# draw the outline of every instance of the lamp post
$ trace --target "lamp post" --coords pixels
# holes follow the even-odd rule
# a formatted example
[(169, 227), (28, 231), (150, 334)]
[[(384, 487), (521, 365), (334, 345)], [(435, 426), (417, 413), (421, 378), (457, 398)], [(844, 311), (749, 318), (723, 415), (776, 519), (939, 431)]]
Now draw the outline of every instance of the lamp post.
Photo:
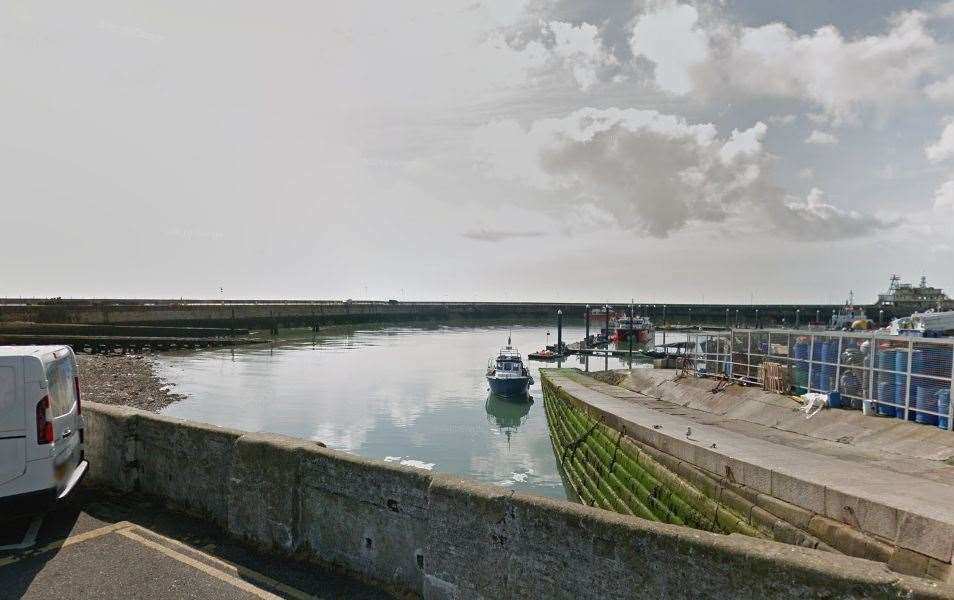
[(562, 322), (563, 316), (562, 309), (558, 309), (557, 314), (557, 352), (558, 356), (562, 356), (562, 352), (563, 348), (562, 343)]
[(760, 326), (759, 319), (759, 309), (755, 309), (755, 327), (757, 330)]
[(799, 330), (800, 316), (800, 309), (796, 309), (796, 313), (795, 328)]
[(729, 309), (728, 306), (725, 310), (725, 328), (729, 330)]

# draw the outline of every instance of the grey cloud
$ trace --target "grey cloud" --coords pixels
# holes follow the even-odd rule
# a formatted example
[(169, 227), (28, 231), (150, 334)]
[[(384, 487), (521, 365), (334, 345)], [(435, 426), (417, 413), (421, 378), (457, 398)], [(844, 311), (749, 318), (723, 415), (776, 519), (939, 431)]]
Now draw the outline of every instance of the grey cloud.
[(540, 237), (544, 235), (542, 231), (526, 231), (480, 228), (479, 229), (469, 230), (463, 233), (462, 236), (468, 239), (485, 242), (499, 242), (512, 239)]
[[(731, 218), (740, 219), (752, 228), (772, 228), (793, 238), (814, 238), (818, 232), (845, 237), (864, 235), (886, 224), (875, 217), (847, 211), (823, 202), (819, 191), (803, 202), (791, 202), (770, 177), (773, 158), (761, 145), (768, 127), (761, 123), (721, 138), (712, 124), (691, 124), (680, 118), (651, 111), (608, 109), (582, 109), (564, 118), (539, 120), (525, 132), (516, 125), (490, 124), (479, 144), (488, 172), (507, 179), (521, 180), (544, 195), (549, 203), (557, 199), (567, 206), (591, 205), (611, 216), (621, 227), (662, 239), (692, 223), (719, 223)], [(503, 156), (492, 155), (497, 147), (505, 147)]]

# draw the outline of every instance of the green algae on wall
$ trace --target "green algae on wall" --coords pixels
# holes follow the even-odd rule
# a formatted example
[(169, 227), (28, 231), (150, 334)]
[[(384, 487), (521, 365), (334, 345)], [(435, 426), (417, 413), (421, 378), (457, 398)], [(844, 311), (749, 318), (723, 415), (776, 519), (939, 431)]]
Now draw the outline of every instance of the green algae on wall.
[(585, 504), (661, 522), (683, 525), (719, 533), (740, 533), (755, 537), (772, 537), (729, 507), (713, 499), (641, 450), (618, 432), (598, 421), (576, 406), (563, 392), (543, 375), (542, 380), (545, 411), (552, 445), (562, 475), (572, 494)]

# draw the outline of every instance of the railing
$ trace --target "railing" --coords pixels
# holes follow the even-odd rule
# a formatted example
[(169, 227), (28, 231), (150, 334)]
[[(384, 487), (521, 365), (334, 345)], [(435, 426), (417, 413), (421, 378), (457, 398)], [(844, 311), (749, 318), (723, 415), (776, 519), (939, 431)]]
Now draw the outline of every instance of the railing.
[(732, 379), (751, 382), (759, 381), (759, 366), (768, 361), (791, 367), (792, 391), (799, 394), (807, 392), (840, 393), (843, 404), (856, 409), (865, 408), (872, 414), (914, 421), (950, 430), (954, 422), (950, 400), (954, 386), (952, 367), (954, 360), (954, 338), (927, 338), (889, 335), (884, 333), (765, 329), (733, 329), (727, 332), (701, 332), (689, 334), (689, 341), (693, 343), (692, 366), (698, 374), (723, 375)]

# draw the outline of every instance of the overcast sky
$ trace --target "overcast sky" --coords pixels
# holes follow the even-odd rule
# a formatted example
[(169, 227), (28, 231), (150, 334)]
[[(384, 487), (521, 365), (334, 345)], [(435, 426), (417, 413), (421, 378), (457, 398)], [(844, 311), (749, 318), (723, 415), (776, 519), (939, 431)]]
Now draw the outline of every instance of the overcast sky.
[(851, 290), (869, 302), (894, 273), (954, 289), (954, 2), (728, 0), (721, 2), (515, 0), (418, 2), (202, 1), (147, 3), (95, 0), (85, 3), (5, 2), (0, 5), (0, 244), (0, 295), (521, 300), (756, 302), (838, 302)]

